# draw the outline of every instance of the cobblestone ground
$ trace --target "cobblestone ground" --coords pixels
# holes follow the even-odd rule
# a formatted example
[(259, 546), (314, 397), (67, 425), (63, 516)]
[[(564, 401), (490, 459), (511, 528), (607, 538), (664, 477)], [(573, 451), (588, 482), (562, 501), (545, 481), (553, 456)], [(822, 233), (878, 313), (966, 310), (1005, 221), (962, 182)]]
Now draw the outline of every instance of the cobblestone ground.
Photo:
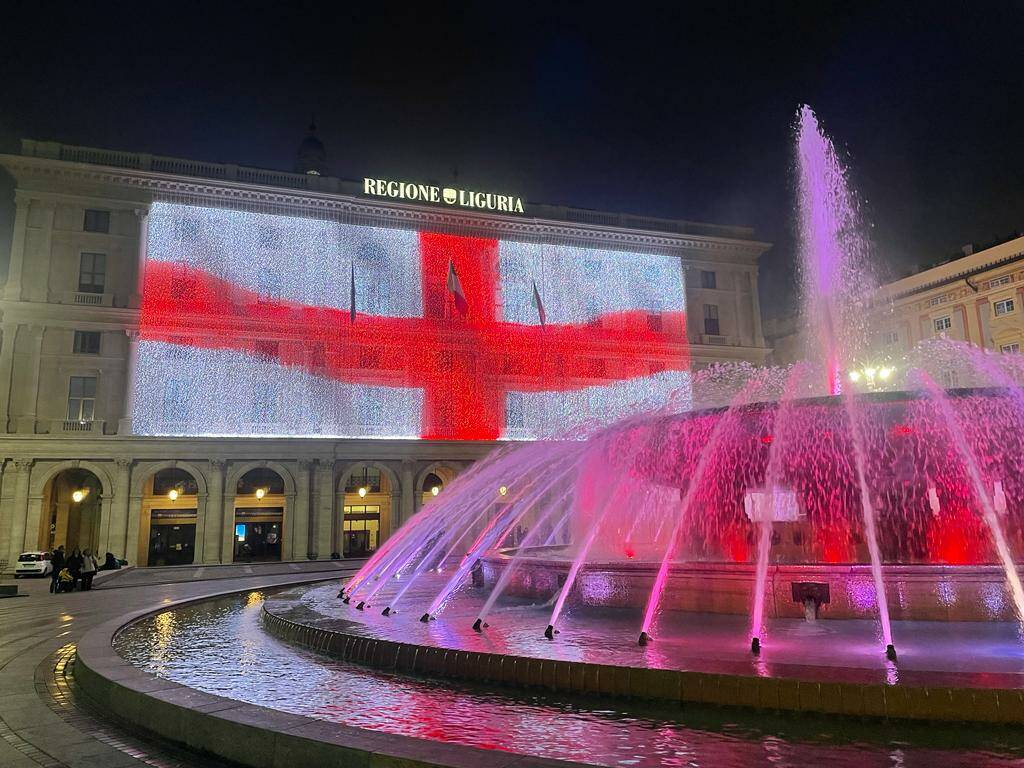
[(261, 563), (209, 566), (129, 569), (109, 575), (90, 592), (53, 595), (48, 592), (49, 580), (18, 580), (19, 596), (0, 600), (0, 768), (91, 768), (120, 768), (124, 766), (218, 766), (216, 762), (187, 753), (171, 745), (141, 738), (100, 712), (75, 693), (73, 653), (77, 642), (90, 628), (121, 614), (161, 603), (231, 591), (341, 577), (352, 574), (362, 561), (335, 561), (331, 562)]

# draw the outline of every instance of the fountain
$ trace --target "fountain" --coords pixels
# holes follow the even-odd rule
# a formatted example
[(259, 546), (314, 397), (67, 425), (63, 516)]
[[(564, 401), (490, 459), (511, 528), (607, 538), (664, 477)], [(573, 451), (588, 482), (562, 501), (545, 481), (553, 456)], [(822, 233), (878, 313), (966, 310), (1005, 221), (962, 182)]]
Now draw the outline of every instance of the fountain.
[[(858, 206), (837, 153), (807, 106), (797, 112), (796, 137), (804, 308), (812, 345), (808, 361), (784, 370), (723, 365), (695, 373), (691, 389), (652, 411), (639, 412), (614, 424), (582, 427), (562, 438), (503, 448), (458, 480), (381, 547), (339, 596), (360, 608), (380, 603), (383, 615), (396, 622), (400, 600), (431, 598), (412, 609), (423, 623), (439, 620), (461, 600), (477, 634), (489, 630), (494, 611), (513, 617), (524, 605), (549, 610), (542, 635), (554, 641), (567, 610), (591, 607), (633, 610), (641, 648), (664, 636), (658, 626), (668, 613), (684, 637), (687, 614), (743, 614), (749, 616), (749, 649), (757, 656), (769, 643), (770, 619), (873, 619), (881, 651), (895, 663), (894, 620), (1013, 620), (1024, 618), (1024, 592), (1012, 555), (1024, 545), (1024, 437), (1024, 370), (1015, 356), (991, 356), (969, 349), (921, 349), (906, 360), (890, 391), (858, 392), (842, 378), (869, 349), (864, 319), (874, 286)], [(973, 387), (944, 391), (933, 383), (941, 359), (972, 372)]]

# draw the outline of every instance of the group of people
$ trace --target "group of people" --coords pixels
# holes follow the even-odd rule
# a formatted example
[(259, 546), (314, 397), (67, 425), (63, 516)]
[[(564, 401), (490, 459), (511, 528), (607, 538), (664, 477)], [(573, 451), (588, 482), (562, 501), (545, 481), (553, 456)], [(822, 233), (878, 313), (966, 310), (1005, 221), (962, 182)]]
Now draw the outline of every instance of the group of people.
[(101, 570), (112, 570), (120, 568), (120, 564), (111, 552), (106, 553), (105, 562), (101, 566), (89, 548), (82, 550), (75, 548), (70, 554), (66, 554), (63, 545), (56, 548), (51, 554), (52, 567), (50, 593), (71, 592), (78, 588), (82, 591), (90, 590), (96, 573)]

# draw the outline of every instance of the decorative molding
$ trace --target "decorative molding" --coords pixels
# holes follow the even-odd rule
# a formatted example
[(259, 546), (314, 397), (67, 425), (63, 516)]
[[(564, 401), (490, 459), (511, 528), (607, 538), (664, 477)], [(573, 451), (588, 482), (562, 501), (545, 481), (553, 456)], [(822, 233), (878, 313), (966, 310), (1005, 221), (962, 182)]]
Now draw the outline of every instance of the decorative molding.
[(12, 463), (15, 469), (19, 472), (26, 472), (32, 468), (35, 459), (29, 458), (19, 457), (13, 459)]
[[(282, 188), (228, 180), (224, 181), (83, 164), (43, 158), (8, 155), (0, 157), (0, 161), (13, 172), (21, 171), (56, 180), (106, 184), (143, 191), (155, 202), (163, 199), (219, 206), (268, 208), (272, 206), (299, 216), (347, 221), (369, 225), (435, 230), (511, 239), (537, 240), (554, 244), (573, 244), (603, 248), (661, 252), (682, 257), (687, 250), (697, 250), (709, 254), (727, 254), (753, 261), (771, 246), (767, 243), (729, 236), (728, 229), (720, 235), (677, 234), (621, 227), (537, 218), (515, 219), (495, 215), (449, 211), (414, 205), (377, 203), (349, 195), (314, 191), (286, 191)], [(740, 261), (736, 266), (750, 266)], [(131, 203), (133, 211), (139, 203)]]

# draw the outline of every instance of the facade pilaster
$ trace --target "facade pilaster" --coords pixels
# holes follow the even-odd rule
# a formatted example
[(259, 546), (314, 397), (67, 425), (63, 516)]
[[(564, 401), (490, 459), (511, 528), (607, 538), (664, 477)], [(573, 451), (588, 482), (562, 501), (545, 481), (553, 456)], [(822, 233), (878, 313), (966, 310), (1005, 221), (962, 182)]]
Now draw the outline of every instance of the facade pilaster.
[(415, 463), (412, 459), (404, 459), (401, 464), (400, 475), (401, 497), (397, 523), (393, 527), (393, 531), (410, 520), (415, 512), (415, 491), (414, 487)]
[(131, 491), (131, 470), (133, 462), (131, 458), (119, 457), (114, 460), (115, 470), (114, 488), (108, 515), (105, 507), (101, 522), (101, 532), (98, 557), (102, 559), (102, 555), (109, 551), (117, 557), (128, 559), (127, 545), (129, 506)]
[[(29, 496), (29, 482), (33, 460), (28, 458), (17, 458), (12, 461), (15, 472), (12, 508), (12, 516), (11, 535), (9, 543), (8, 560), (9, 568), (13, 569), (13, 565), (29, 537), (29, 533), (27, 525)], [(35, 549), (35, 539), (38, 531), (32, 531), (33, 546), (30, 548)]]
[(310, 557), (312, 550), (310, 543), (311, 499), (311, 475), (315, 462), (310, 459), (299, 459), (298, 464), (298, 470), (296, 480), (295, 512), (293, 516), (292, 530), (285, 532), (286, 539), (291, 542), (291, 560), (304, 560)]
[[(233, 558), (233, 503), (230, 523), (225, 524), (225, 473), (227, 462), (219, 457), (209, 461), (210, 469), (208, 475), (208, 493), (206, 507), (206, 517), (203, 533), (203, 563), (231, 562)], [(225, 550), (225, 539), (228, 545)]]
[(335, 491), (334, 486), (334, 458), (318, 459), (316, 474), (316, 485), (315, 544), (314, 549), (315, 559), (330, 559), (331, 550), (333, 527)]
[(10, 431), (11, 419), (11, 412), (10, 408), (14, 352), (19, 326), (14, 323), (3, 323), (0, 327), (2, 331), (2, 340), (0, 340), (0, 427), (4, 433)]
[(128, 340), (128, 354), (124, 377), (124, 390), (122, 404), (122, 411), (119, 419), (117, 431), (118, 435), (130, 435), (132, 431), (132, 414), (134, 403), (135, 380), (138, 358), (139, 332), (133, 329), (125, 330)]
[(29, 327), (30, 339), (30, 357), (28, 363), (28, 368), (30, 377), (27, 389), (28, 405), (26, 410), (16, 418), (16, 432), (21, 433), (35, 433), (36, 429), (38, 397), (41, 361), (41, 352), (44, 330), (43, 326), (33, 325)]

